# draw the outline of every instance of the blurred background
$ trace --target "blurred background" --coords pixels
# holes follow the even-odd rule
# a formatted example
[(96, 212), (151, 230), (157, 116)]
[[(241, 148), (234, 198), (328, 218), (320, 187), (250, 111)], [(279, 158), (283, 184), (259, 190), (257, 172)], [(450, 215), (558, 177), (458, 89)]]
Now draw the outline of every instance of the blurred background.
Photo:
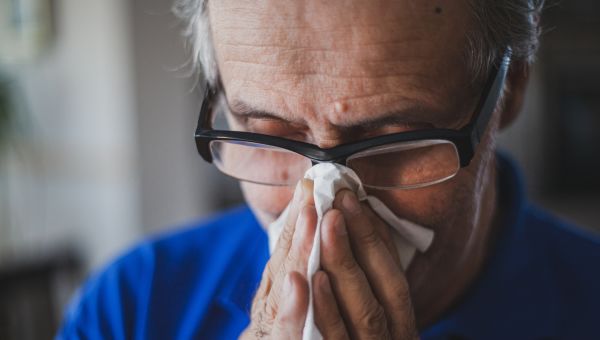
[[(49, 339), (56, 330), (66, 303), (83, 278), (145, 236), (186, 224), (241, 201), (240, 193), (236, 183), (219, 174), (197, 156), (192, 136), (201, 99), (194, 80), (184, 65), (189, 62), (180, 33), (181, 27), (169, 12), (171, 1), (112, 0), (94, 1), (68, 0), (0, 0), (0, 339)], [(501, 145), (519, 161), (527, 180), (529, 195), (534, 201), (583, 227), (600, 232), (600, 25), (600, 2), (592, 0), (571, 0), (556, 4), (546, 11), (543, 21), (546, 31), (537, 63), (533, 71), (524, 112), (516, 123), (501, 136)]]

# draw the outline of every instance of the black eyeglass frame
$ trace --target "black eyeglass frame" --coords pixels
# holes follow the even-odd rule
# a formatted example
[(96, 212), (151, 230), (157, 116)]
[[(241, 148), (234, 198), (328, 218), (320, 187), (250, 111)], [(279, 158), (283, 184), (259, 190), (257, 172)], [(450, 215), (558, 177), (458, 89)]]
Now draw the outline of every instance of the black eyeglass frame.
[(212, 163), (213, 159), (210, 149), (210, 142), (215, 140), (257, 143), (282, 148), (309, 158), (313, 164), (324, 162), (332, 162), (346, 165), (346, 160), (351, 156), (357, 153), (371, 148), (394, 143), (427, 140), (445, 140), (454, 144), (458, 152), (461, 168), (469, 165), (484, 134), (502, 92), (510, 64), (512, 51), (508, 46), (495, 68), (487, 81), (473, 116), (470, 122), (459, 130), (435, 128), (396, 133), (378, 136), (325, 149), (312, 144), (269, 135), (240, 131), (216, 130), (212, 129), (211, 123), (214, 99), (220, 91), (207, 84), (199, 115), (198, 123), (195, 134), (195, 140), (198, 152), (206, 162)]

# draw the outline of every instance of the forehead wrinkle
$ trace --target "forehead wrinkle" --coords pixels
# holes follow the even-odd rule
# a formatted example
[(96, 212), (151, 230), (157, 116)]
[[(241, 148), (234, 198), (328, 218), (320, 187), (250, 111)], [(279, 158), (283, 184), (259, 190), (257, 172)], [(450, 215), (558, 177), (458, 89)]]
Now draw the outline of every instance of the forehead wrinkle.
[[(441, 112), (451, 109), (459, 111), (455, 96), (451, 96), (441, 87), (432, 87), (426, 85), (429, 78), (425, 75), (410, 75), (400, 78), (396, 77), (378, 78), (371, 77), (357, 78), (324, 77), (318, 74), (313, 77), (301, 74), (296, 77), (285, 76), (262, 78), (252, 78), (250, 73), (247, 77), (232, 77), (231, 88), (236, 90), (236, 95), (243, 94), (251, 101), (253, 96), (257, 100), (274, 103), (276, 98), (278, 104), (271, 107), (268, 111), (288, 112), (291, 118), (301, 113), (313, 112), (318, 116), (329, 116), (333, 123), (343, 125), (342, 120), (348, 120), (347, 115), (338, 117), (331, 111), (334, 101), (342, 101), (354, 108), (374, 107), (379, 111), (388, 111), (390, 107), (401, 105), (406, 102), (419, 102), (428, 104), (419, 104)], [(372, 112), (364, 109), (358, 109), (361, 113)], [(281, 105), (286, 102), (285, 108)]]
[(267, 74), (271, 81), (278, 82), (309, 83), (321, 87), (326, 86), (325, 82), (334, 84), (343, 82), (363, 87), (360, 82), (373, 82), (373, 81), (394, 87), (402, 85), (410, 79), (415, 80), (428, 81), (431, 77), (423, 72), (409, 71), (390, 66), (390, 67), (370, 65), (359, 65), (336, 69), (333, 63), (322, 64), (298, 69), (288, 67), (284, 65), (264, 63), (258, 61), (244, 60), (239, 60), (228, 58), (222, 61), (222, 65), (229, 67), (233, 70), (239, 71), (236, 74), (242, 74), (245, 72), (252, 74)]
[[(444, 34), (448, 25), (452, 25), (452, 29), (459, 37), (461, 30), (448, 16), (431, 15), (429, 6), (420, 6), (421, 11), (409, 10), (401, 1), (396, 4), (396, 10), (387, 7), (383, 11), (369, 1), (369, 6), (355, 6), (345, 7), (336, 2), (330, 5), (322, 2), (301, 1), (285, 2), (276, 1), (271, 3), (267, 1), (260, 6), (256, 4), (249, 6), (218, 6), (209, 1), (210, 6), (217, 6), (222, 13), (218, 27), (213, 27), (213, 33), (220, 38), (215, 40), (228, 44), (248, 44), (306, 50), (334, 50), (341, 46), (345, 51), (354, 46), (364, 46), (393, 43), (399, 41), (408, 41), (426, 37), (430, 42), (440, 38), (447, 39)], [(231, 15), (232, 8), (236, 8), (240, 15)], [(420, 20), (410, 20), (416, 15), (421, 15)], [(293, 47), (282, 43), (293, 41)], [(268, 37), (273, 41), (265, 42), (264, 37)], [(434, 26), (426, 23), (435, 20)], [(251, 34), (234, 34), (248, 32), (252, 30)], [(332, 11), (341, 15), (331, 15)], [(379, 18), (373, 23), (374, 17)]]
[[(347, 24), (329, 25), (323, 34), (315, 35), (313, 29), (304, 26), (296, 27), (288, 21), (283, 21), (282, 27), (278, 27), (272, 21), (256, 20), (256, 34), (247, 34), (248, 27), (253, 25), (240, 26), (228, 32), (229, 27), (236, 27), (224, 24), (220, 31), (227, 32), (215, 40), (219, 46), (218, 50), (228, 55), (229, 62), (237, 60), (242, 63), (252, 60), (261, 60), (257, 63), (280, 68), (264, 72), (277, 72), (281, 75), (291, 75), (296, 77), (295, 81), (300, 82), (298, 75), (302, 73), (310, 77), (332, 76), (345, 77), (362, 77), (379, 76), (394, 73), (394, 68), (401, 67), (409, 69), (416, 69), (427, 59), (434, 59), (428, 48), (431, 42), (425, 39), (419, 39), (419, 24), (414, 30), (398, 27), (401, 23), (392, 20), (389, 27), (382, 27), (382, 23), (360, 25), (360, 22), (348, 30)], [(350, 64), (335, 62), (339, 60), (350, 60)], [(302, 72), (285, 70), (292, 68), (301, 69)], [(267, 21), (270, 27), (262, 27)], [(406, 75), (398, 72), (399, 77)], [(371, 32), (364, 28), (373, 28)]]
[[(262, 27), (256, 28), (244, 26), (219, 26), (216, 31), (219, 35), (221, 44), (231, 44), (241, 46), (245, 45), (271, 47), (297, 48), (304, 50), (314, 49), (335, 50), (341, 47), (345, 50), (354, 46), (374, 46), (383, 44), (387, 45), (409, 41), (422, 40), (424, 34), (416, 30), (397, 30), (399, 22), (392, 25), (385, 25), (381, 24), (362, 27), (355, 25), (347, 27), (338, 27), (317, 31), (310, 29), (299, 28), (286, 26), (282, 27)], [(235, 33), (252, 31), (252, 36), (241, 36)], [(293, 41), (293, 44), (278, 43), (278, 42)], [(288, 39), (292, 37), (296, 39)]]
[[(398, 53), (394, 56), (389, 56), (379, 60), (379, 52), (373, 52), (375, 58), (371, 58), (363, 53), (348, 52), (314, 51), (306, 53), (282, 51), (267, 51), (263, 48), (241, 47), (224, 48), (224, 58), (220, 58), (220, 64), (226, 73), (230, 67), (236, 69), (236, 73), (253, 71), (259, 74), (264, 74), (273, 78), (277, 78), (289, 76), (299, 82), (301, 77), (312, 78), (316, 77), (345, 78), (358, 79), (363, 78), (367, 79), (403, 77), (424, 78), (428, 71), (427, 64), (435, 65), (435, 60), (432, 56), (418, 55), (408, 52)], [(395, 51), (389, 51), (385, 53), (392, 55)]]
[[(361, 2), (347, 2), (343, 7), (336, 1), (329, 3), (321, 1), (276, 1), (235, 1), (231, 2), (223, 1), (209, 1), (210, 15), (214, 22), (220, 18), (219, 25), (219, 30), (235, 29), (246, 30), (295, 30), (308, 32), (312, 35), (330, 34), (338, 32), (345, 34), (351, 31), (361, 36), (367, 36), (371, 39), (385, 36), (394, 37), (400, 34), (411, 34), (415, 36), (428, 36), (431, 40), (451, 26), (456, 32), (460, 29), (448, 14), (453, 12), (454, 7), (466, 7), (466, 1), (453, 1), (445, 6), (445, 15), (432, 15), (432, 6), (425, 1), (422, 5), (409, 1), (378, 1), (385, 4), (377, 4), (373, 1), (369, 1), (367, 6)], [(371, 34), (370, 29), (386, 34)], [(335, 39), (327, 43), (336, 43)], [(400, 23), (403, 29), (398, 30)], [(375, 24), (372, 18), (377, 18)], [(419, 20), (410, 20), (414, 18), (419, 18)]]
[[(324, 119), (327, 108), (335, 99), (346, 98), (353, 105), (365, 106), (375, 103), (381, 106), (400, 101), (399, 96), (414, 96), (433, 104), (443, 101), (449, 104), (448, 93), (444, 99), (439, 96), (456, 79), (443, 74), (455, 71), (448, 58), (439, 58), (433, 51), (446, 45), (459, 45), (455, 40), (460, 38), (460, 28), (453, 29), (454, 35), (442, 44), (432, 47), (448, 30), (444, 29), (446, 22), (440, 21), (443, 25), (426, 25), (411, 18), (401, 19), (410, 15), (385, 9), (383, 17), (373, 23), (372, 15), (364, 14), (376, 8), (362, 8), (365, 13), (347, 8), (332, 9), (352, 15), (339, 20), (329, 20), (304, 22), (309, 11), (295, 13), (297, 4), (291, 4), (288, 18), (283, 12), (273, 18), (267, 16), (288, 1), (273, 5), (263, 1), (259, 7), (244, 1), (235, 14), (222, 10), (233, 3), (225, 1), (220, 13), (212, 11), (211, 15), (221, 16), (220, 27), (213, 27), (217, 53), (217, 61), (221, 69), (225, 86), (240, 92), (254, 87), (252, 93), (259, 95), (263, 104), (278, 112), (287, 112), (291, 115), (301, 115), (310, 119)], [(411, 16), (415, 17), (423, 7), (415, 5)], [(327, 8), (312, 16), (324, 15), (331, 8)], [(263, 5), (268, 7), (265, 12), (259, 13)], [(420, 39), (420, 35), (428, 37)]]
[(301, 121), (315, 120), (317, 110), (315, 108), (315, 104), (318, 100), (315, 94), (300, 91), (294, 92), (289, 92), (280, 89), (286, 87), (273, 86), (273, 83), (249, 79), (239, 79), (234, 81), (232, 88), (235, 90), (228, 94), (228, 100), (235, 101), (239, 101), (256, 110), (270, 113), (285, 120), (298, 122)]
[[(447, 106), (452, 103), (452, 99), (462, 99), (463, 92), (447, 91), (452, 84), (437, 76), (437, 71), (433, 75), (425, 70), (414, 70), (410, 72), (402, 70), (391, 71), (399, 67), (381, 67), (382, 70), (387, 70), (387, 74), (381, 70), (380, 74), (359, 68), (351, 67), (343, 74), (330, 74), (314, 70), (309, 67), (295, 67), (263, 65), (261, 62), (229, 60), (225, 60), (226, 68), (232, 75), (231, 79), (237, 88), (247, 89), (257, 87), (287, 97), (303, 98), (307, 101), (314, 101), (317, 106), (321, 102), (331, 102), (337, 100), (356, 100), (362, 97), (393, 96), (399, 97), (406, 96), (412, 96), (426, 102), (437, 103), (441, 102)], [(324, 62), (321, 68), (327, 72), (334, 66)]]
[[(236, 60), (246, 63), (250, 62), (267, 66), (280, 67), (280, 73), (298, 73), (297, 68), (308, 74), (320, 72), (327, 75), (354, 77), (359, 73), (365, 76), (372, 75), (376, 76), (393, 73), (397, 68), (411, 69), (422, 68), (425, 62), (431, 65), (436, 65), (436, 56), (430, 53), (429, 42), (424, 39), (395, 37), (393, 42), (381, 42), (366, 40), (360, 42), (331, 44), (326, 42), (323, 47), (316, 47), (302, 43), (302, 37), (296, 37), (290, 42), (288, 38), (277, 38), (279, 31), (269, 34), (269, 29), (263, 34), (250, 34), (250, 40), (255, 39), (255, 41), (236, 41), (248, 37), (248, 34), (229, 34), (217, 40), (217, 53), (225, 56), (229, 62)], [(324, 36), (317, 39), (305, 37), (308, 41), (317, 40), (323, 40)], [(232, 41), (228, 41), (228, 37), (238, 37)], [(333, 41), (344, 41), (341, 37)], [(292, 72), (286, 72), (285, 69), (292, 69)], [(218, 58), (220, 62), (224, 58)]]
[[(436, 116), (437, 111), (441, 114), (444, 112), (437, 108), (426, 104), (416, 99), (395, 94), (393, 96), (386, 98), (387, 94), (380, 94), (375, 96), (342, 100), (340, 100), (348, 106), (347, 112), (338, 112), (332, 109), (327, 116), (328, 121), (333, 125), (343, 127), (356, 126), (362, 123), (375, 122), (379, 120), (384, 119), (391, 121), (393, 116), (396, 121), (401, 121), (413, 123), (430, 123), (438, 126), (444, 115)], [(377, 101), (381, 104), (368, 104), (369, 101)]]
[[(420, 33), (416, 30), (398, 30), (399, 23), (395, 23), (389, 27), (381, 25), (372, 25), (366, 29), (354, 26), (349, 28), (335, 28), (320, 32), (315, 32), (309, 29), (298, 29), (286, 27), (269, 27), (252, 29), (247, 27), (232, 28), (220, 27), (214, 29), (214, 33), (217, 38), (215, 44), (224, 48), (229, 48), (233, 49), (240, 48), (258, 49), (260, 53), (294, 53), (320, 52), (333, 53), (337, 52), (346, 53), (354, 53), (358, 56), (362, 56), (370, 56), (376, 51), (379, 58), (364, 58), (360, 60), (380, 60), (383, 56), (392, 57), (399, 51), (406, 51), (405, 45), (411, 45), (409, 50), (414, 50), (421, 42), (425, 45), (430, 44), (430, 38), (424, 39), (425, 34)], [(246, 33), (253, 30), (251, 34)]]

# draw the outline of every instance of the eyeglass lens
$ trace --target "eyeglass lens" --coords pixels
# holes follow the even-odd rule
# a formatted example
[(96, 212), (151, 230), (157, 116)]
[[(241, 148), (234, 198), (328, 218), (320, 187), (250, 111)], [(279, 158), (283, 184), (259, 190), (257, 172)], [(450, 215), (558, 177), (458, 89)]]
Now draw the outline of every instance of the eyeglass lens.
[[(374, 188), (387, 189), (399, 188), (404, 189), (416, 188), (437, 183), (453, 177), (460, 169), (459, 158), (456, 148), (453, 143), (441, 140), (426, 140), (422, 141), (397, 143), (365, 150), (349, 157), (346, 165), (355, 171), (365, 186)], [(256, 183), (272, 185), (294, 185), (312, 165), (311, 160), (299, 154), (278, 147), (248, 142), (215, 140), (210, 143), (210, 148), (215, 165), (224, 173), (237, 179)]]

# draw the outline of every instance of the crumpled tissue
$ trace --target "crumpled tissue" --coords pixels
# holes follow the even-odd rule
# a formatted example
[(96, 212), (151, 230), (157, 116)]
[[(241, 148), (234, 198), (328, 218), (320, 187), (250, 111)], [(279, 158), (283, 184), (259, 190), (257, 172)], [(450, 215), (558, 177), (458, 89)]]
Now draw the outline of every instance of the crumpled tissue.
[[(359, 178), (353, 170), (342, 165), (331, 163), (320, 163), (310, 168), (303, 177), (314, 181), (314, 201), (318, 219), (312, 249), (308, 261), (306, 277), (308, 281), (310, 295), (308, 311), (303, 332), (303, 340), (320, 340), (322, 337), (315, 324), (314, 316), (312, 278), (315, 273), (319, 270), (320, 264), (321, 222), (324, 215), (332, 206), (336, 193), (342, 189), (349, 189), (356, 193), (359, 201), (367, 201), (373, 211), (393, 229), (392, 233), (403, 269), (406, 270), (413, 258), (416, 251), (425, 252), (431, 245), (434, 235), (433, 231), (409, 221), (398, 217), (376, 197), (367, 195)], [(269, 246), (271, 254), (281, 233), (289, 211), (289, 205), (282, 213), (277, 220), (270, 224), (268, 228)]]

